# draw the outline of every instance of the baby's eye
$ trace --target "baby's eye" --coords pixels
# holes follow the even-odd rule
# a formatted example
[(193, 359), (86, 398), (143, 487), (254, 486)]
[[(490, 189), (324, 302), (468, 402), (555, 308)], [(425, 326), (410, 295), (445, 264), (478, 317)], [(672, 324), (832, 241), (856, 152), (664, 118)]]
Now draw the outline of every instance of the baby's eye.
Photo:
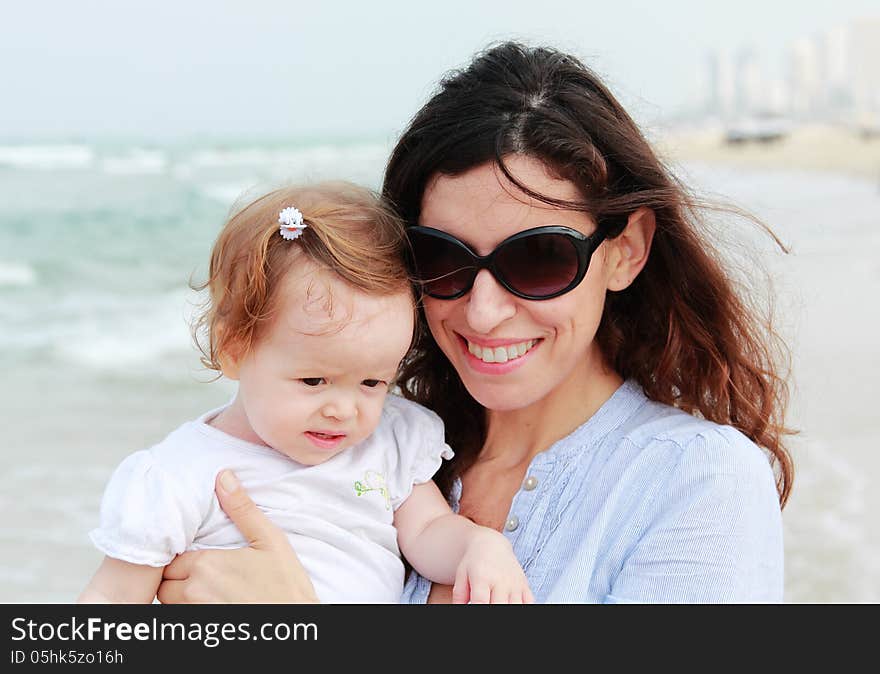
[(371, 388), (375, 388), (381, 384), (385, 384), (384, 380), (374, 379), (368, 379), (361, 382), (364, 386)]
[(314, 387), (326, 382), (325, 381), (324, 378), (302, 378), (300, 381), (308, 386)]

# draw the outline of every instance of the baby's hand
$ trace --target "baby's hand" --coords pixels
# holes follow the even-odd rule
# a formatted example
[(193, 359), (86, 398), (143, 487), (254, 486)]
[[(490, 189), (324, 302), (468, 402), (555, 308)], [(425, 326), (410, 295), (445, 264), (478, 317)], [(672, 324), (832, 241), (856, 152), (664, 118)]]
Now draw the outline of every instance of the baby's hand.
[(500, 533), (488, 528), (480, 527), (478, 532), (474, 534), (458, 566), (452, 596), (454, 604), (511, 604), (534, 603), (534, 597), (529, 587), (524, 573), (512, 550), (510, 542)]

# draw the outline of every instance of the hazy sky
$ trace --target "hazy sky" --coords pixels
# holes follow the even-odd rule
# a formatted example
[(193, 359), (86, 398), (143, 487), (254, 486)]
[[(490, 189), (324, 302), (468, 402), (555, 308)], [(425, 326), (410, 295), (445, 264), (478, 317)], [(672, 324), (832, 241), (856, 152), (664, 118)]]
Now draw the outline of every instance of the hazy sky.
[(237, 0), (0, 0), (0, 141), (113, 137), (170, 140), (192, 137), (285, 137), (386, 135), (398, 132), (433, 88), (442, 72), (462, 64), (490, 41), (508, 38), (552, 44), (581, 56), (600, 73), (640, 120), (661, 117), (690, 102), (709, 49), (752, 45), (770, 61), (781, 59), (782, 49), (792, 41), (856, 17), (880, 15), (879, 0), (796, 1), (746, 0), (724, 3), (671, 0), (579, 0), (449, 0), (431, 3), (397, 0), (364, 2)]

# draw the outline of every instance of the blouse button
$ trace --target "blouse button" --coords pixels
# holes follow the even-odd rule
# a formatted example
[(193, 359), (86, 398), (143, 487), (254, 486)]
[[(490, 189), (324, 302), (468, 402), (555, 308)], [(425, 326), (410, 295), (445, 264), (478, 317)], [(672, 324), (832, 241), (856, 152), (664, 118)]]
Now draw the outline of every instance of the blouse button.
[(517, 516), (513, 515), (507, 521), (505, 525), (505, 529), (509, 532), (515, 531), (518, 527), (519, 521)]
[(534, 490), (538, 483), (538, 479), (533, 476), (528, 476), (523, 484), (523, 489), (526, 491), (530, 491)]

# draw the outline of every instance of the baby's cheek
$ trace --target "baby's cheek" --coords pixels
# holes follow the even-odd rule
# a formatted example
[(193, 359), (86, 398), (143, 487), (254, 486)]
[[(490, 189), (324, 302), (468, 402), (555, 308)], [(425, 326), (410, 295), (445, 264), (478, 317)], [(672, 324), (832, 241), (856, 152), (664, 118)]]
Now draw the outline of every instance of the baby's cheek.
[(363, 431), (365, 435), (370, 435), (374, 432), (380, 421), (385, 398), (383, 396), (380, 401), (372, 401), (368, 407), (363, 420)]
[(267, 439), (271, 438), (270, 444), (284, 443), (289, 442), (291, 438), (302, 432), (302, 418), (295, 406), (281, 404), (276, 400), (266, 400), (260, 410), (260, 424), (264, 429)]

